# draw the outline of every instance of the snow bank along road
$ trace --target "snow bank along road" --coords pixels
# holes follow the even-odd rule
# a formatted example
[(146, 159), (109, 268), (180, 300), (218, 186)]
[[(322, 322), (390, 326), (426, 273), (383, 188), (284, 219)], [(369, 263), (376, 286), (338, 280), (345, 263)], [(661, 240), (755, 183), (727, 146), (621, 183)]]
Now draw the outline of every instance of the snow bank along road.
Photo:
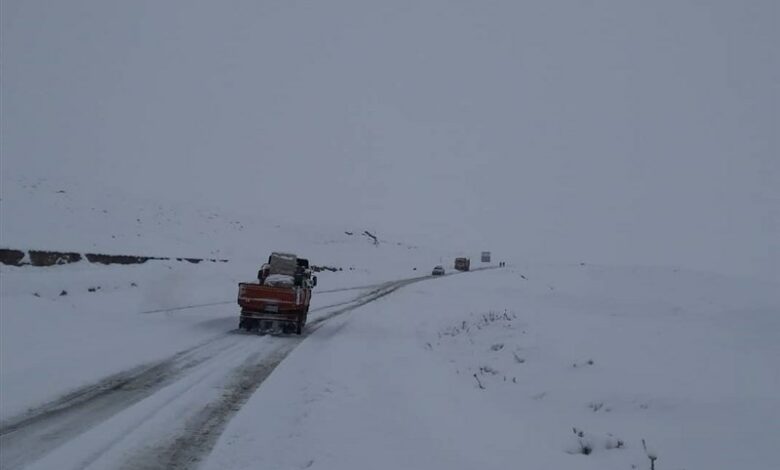
[(355, 288), (363, 291), (352, 299), (313, 309), (310, 313), (311, 320), (302, 336), (259, 336), (230, 330), (162, 361), (120, 372), (5, 422), (0, 429), (0, 468), (5, 469), (30, 468), (191, 468), (209, 452), (229, 419), (283, 359), (304, 339), (315, 332), (325, 321), (383, 297), (407, 285), (432, 278), (423, 276)]

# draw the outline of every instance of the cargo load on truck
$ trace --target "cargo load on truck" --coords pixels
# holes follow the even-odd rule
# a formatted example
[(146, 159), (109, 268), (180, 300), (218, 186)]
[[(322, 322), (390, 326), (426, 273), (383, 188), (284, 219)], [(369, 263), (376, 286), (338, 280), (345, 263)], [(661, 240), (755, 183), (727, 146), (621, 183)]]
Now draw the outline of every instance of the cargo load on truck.
[(269, 257), (268, 263), (270, 268), (270, 274), (287, 275), (294, 276), (298, 269), (298, 258), (295, 254), (279, 253), (272, 253)]
[(239, 328), (260, 333), (276, 332), (301, 334), (306, 323), (312, 288), (317, 284), (317, 277), (311, 275), (308, 260), (289, 253), (272, 253), (267, 262), (259, 270), (257, 283), (239, 283), (238, 303), (241, 308)]

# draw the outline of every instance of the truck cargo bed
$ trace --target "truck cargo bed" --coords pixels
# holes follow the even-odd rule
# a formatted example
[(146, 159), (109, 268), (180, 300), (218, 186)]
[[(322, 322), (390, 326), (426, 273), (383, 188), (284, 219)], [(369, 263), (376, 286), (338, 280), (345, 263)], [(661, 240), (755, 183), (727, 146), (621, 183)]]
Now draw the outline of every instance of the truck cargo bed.
[(239, 327), (249, 330), (255, 329), (266, 330), (278, 327), (283, 331), (294, 331), (300, 335), (306, 321), (312, 289), (304, 287), (279, 287), (250, 283), (239, 283), (238, 303), (241, 308)]

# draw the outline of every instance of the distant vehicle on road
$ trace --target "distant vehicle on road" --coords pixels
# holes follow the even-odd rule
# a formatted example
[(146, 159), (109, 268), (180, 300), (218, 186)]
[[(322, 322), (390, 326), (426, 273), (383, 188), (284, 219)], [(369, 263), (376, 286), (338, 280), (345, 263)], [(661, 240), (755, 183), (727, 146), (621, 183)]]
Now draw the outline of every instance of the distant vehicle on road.
[(470, 258), (461, 257), (460, 258), (456, 258), (455, 261), (454, 266), (456, 270), (461, 271), (469, 271), (470, 269)]
[(439, 265), (438, 265), (433, 268), (432, 273), (433, 276), (444, 275), (445, 273), (443, 266)]

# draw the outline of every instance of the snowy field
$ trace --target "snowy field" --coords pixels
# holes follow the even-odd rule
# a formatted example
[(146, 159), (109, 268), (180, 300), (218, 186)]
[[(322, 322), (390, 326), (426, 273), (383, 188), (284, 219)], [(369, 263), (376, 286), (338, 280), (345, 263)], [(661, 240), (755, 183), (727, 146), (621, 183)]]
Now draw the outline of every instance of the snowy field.
[[(21, 224), (3, 226), (3, 242), (14, 248), (89, 251), (139, 255), (228, 257), (228, 263), (152, 261), (140, 265), (106, 266), (82, 262), (49, 268), (0, 266), (0, 441), (3, 469), (92, 468), (323, 469), (406, 468), (435, 469), (508, 468), (522, 464), (530, 468), (645, 469), (651, 465), (641, 440), (657, 458), (656, 469), (771, 469), (780, 432), (780, 300), (778, 284), (677, 268), (621, 267), (584, 264), (539, 265), (508, 257), (509, 268), (456, 274), (451, 266), (455, 255), (478, 256), (433, 245), (381, 238), (378, 247), (358, 229), (280, 224), (257, 216), (240, 216), (162, 205), (106, 192), (96, 198), (94, 188), (16, 181), (2, 204)], [(266, 254), (278, 248), (308, 255), (312, 263), (343, 269), (320, 272), (305, 336), (280, 337), (237, 334), (236, 283), (253, 279)], [(46, 211), (53, 206), (48, 221), (59, 229), (46, 231), (40, 220), (21, 215)], [(426, 277), (434, 264), (443, 264), (450, 275), (443, 278)]]
[[(393, 232), (377, 232), (373, 227), (353, 224), (308, 223), (295, 217), (270, 217), (260, 210), (251, 211), (242, 206), (239, 210), (158, 200), (143, 197), (95, 182), (57, 178), (18, 178), (3, 179), (1, 202), (3, 222), (0, 226), (3, 247), (16, 249), (53, 250), (148, 256), (228, 259), (233, 263), (246, 263), (256, 271), (255, 265), (265, 260), (271, 251), (291, 251), (307, 257), (316, 265), (358, 269), (371, 279), (400, 267), (412, 269), (413, 264), (430, 269), (432, 265), (462, 255), (476, 256), (478, 251), (463, 253), (441, 243), (438, 236), (404, 228)], [(378, 250), (364, 231), (368, 231), (378, 237), (380, 242)]]
[(229, 424), (204, 468), (432, 469), (515, 468), (554, 469), (650, 469), (642, 438), (657, 456), (656, 469), (775, 469), (776, 445), (780, 438), (780, 322), (777, 286), (673, 269), (619, 268), (574, 265), (567, 267), (527, 267), (471, 273), (417, 284), (324, 325), (292, 352)]

